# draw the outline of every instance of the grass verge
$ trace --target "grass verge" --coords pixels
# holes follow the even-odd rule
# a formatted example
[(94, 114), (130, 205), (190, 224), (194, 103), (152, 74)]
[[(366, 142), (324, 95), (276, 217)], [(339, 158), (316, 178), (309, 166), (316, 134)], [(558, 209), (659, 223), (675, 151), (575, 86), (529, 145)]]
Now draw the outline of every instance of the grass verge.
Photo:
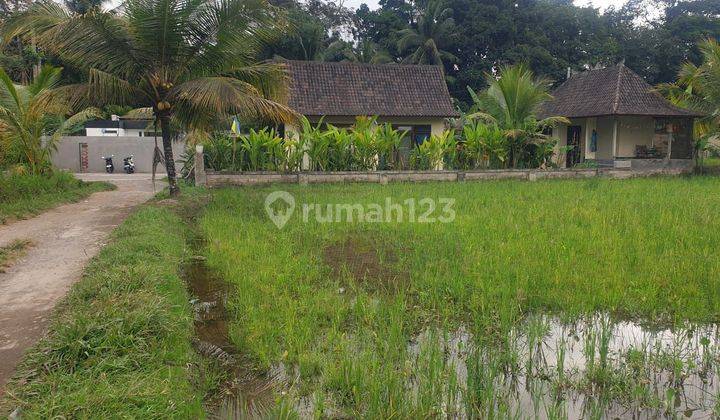
[(86, 197), (95, 192), (115, 189), (112, 184), (104, 182), (86, 182), (79, 180), (69, 173), (63, 172), (56, 172), (50, 175), (21, 175), (11, 174), (7, 175), (0, 173), (0, 224), (6, 223), (12, 220), (25, 218), (64, 203), (75, 202)]
[(10, 267), (15, 260), (23, 256), (29, 247), (32, 246), (32, 242), (28, 240), (14, 240), (11, 244), (4, 247), (0, 247), (0, 273), (3, 273), (9, 267)]
[(58, 308), (48, 336), (30, 352), (18, 370), (17, 377), (8, 387), (0, 412), (8, 412), (19, 406), (24, 416), (31, 418), (191, 418), (202, 416), (203, 381), (193, 379), (201, 362), (191, 347), (193, 332), (193, 318), (185, 285), (177, 273), (186, 252), (187, 230), (181, 218), (168, 207), (146, 206), (130, 216), (112, 235), (111, 241), (87, 267), (82, 279), (75, 285), (66, 299)]

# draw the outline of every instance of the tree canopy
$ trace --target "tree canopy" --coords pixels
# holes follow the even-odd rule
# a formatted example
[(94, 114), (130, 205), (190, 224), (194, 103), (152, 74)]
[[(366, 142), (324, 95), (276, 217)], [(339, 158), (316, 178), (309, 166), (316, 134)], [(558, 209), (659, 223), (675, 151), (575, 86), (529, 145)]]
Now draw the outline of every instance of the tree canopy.
[(503, 65), (526, 64), (536, 74), (557, 83), (564, 81), (568, 67), (579, 70), (601, 65), (611, 65), (625, 59), (625, 64), (653, 84), (673, 81), (685, 61), (700, 63), (702, 55), (697, 45), (703, 39), (720, 37), (720, 3), (714, 0), (630, 0), (620, 9), (609, 9), (603, 12), (596, 8), (575, 6), (571, 0), (382, 0), (375, 11), (363, 4), (356, 10), (344, 8), (341, 2), (317, 0), (302, 3), (298, 0), (283, 0), (277, 5), (289, 11), (294, 30), (290, 36), (281, 40), (266, 51), (268, 57), (282, 57), (290, 59), (336, 61), (369, 61), (361, 45), (371, 45), (373, 54), (379, 54), (384, 62), (442, 63), (445, 67), (451, 93), (465, 108), (472, 104), (466, 86), (477, 90), (487, 86), (486, 73), (495, 74)]

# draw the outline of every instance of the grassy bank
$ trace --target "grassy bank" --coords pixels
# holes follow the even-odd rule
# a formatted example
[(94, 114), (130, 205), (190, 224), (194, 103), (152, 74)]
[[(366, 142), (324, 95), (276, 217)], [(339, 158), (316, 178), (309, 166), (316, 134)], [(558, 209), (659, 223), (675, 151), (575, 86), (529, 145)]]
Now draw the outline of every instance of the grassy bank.
[(91, 263), (59, 309), (48, 336), (28, 355), (18, 371), (20, 380), (9, 386), (1, 408), (10, 411), (19, 405), (27, 418), (166, 418), (171, 417), (190, 418), (200, 416), (204, 389), (201, 381), (195, 378), (199, 361), (190, 344), (193, 333), (193, 319), (184, 282), (178, 277), (178, 269), (186, 253), (187, 231), (181, 219), (166, 207), (143, 207), (113, 232), (111, 241)]
[(64, 203), (77, 201), (95, 192), (113, 189), (113, 184), (98, 182), (87, 183), (77, 179), (71, 174), (63, 172), (56, 172), (49, 175), (10, 175), (0, 173), (0, 225), (10, 220), (25, 218)]
[[(613, 320), (628, 319), (653, 324), (678, 324), (685, 320), (716, 322), (720, 319), (720, 231), (718, 179), (709, 177), (603, 180), (426, 184), (282, 186), (295, 196), (296, 208), (288, 223), (280, 230), (269, 219), (263, 204), (267, 194), (278, 188), (218, 190), (201, 224), (208, 241), (207, 262), (238, 289), (228, 302), (234, 315), (230, 336), (237, 347), (263, 367), (281, 364), (298, 375), (297, 397), (313, 400), (316, 413), (377, 417), (432, 416), (458, 408), (482, 417), (513, 415), (513, 403), (502, 391), (517, 372), (529, 372), (544, 384), (529, 399), (570, 389), (601, 391), (598, 404), (624, 399), (661, 410), (662, 400), (650, 390), (644, 373), (652, 358), (638, 348), (642, 369), (628, 369), (625, 349), (611, 364), (605, 340), (613, 324), (600, 321), (600, 329), (569, 330), (563, 339), (583, 342), (583, 357), (604, 352), (600, 369), (588, 369), (571, 381), (562, 367), (533, 363), (534, 352), (509, 351), (519, 341), (544, 338), (552, 325), (545, 321), (527, 324), (528, 314), (555, 314), (567, 320), (609, 313)], [(326, 205), (338, 203), (384, 204), (389, 196), (395, 204), (409, 200), (454, 198), (455, 220), (449, 223), (320, 223), (312, 210), (304, 223), (303, 203), (318, 203), (327, 217)], [(450, 364), (446, 347), (435, 345), (456, 335), (470, 338), (473, 358), (460, 375)], [(695, 366), (672, 355), (663, 360), (682, 366)], [(550, 417), (563, 411), (552, 406), (543, 408)], [(432, 216), (441, 215), (441, 203)], [(436, 339), (420, 340), (429, 334)]]

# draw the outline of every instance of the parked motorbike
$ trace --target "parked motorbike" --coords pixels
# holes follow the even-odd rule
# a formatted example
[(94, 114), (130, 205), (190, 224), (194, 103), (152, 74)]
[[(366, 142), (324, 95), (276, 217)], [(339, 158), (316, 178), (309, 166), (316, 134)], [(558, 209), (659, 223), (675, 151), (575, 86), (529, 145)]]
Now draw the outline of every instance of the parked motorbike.
[(135, 169), (135, 165), (133, 159), (133, 155), (131, 155), (123, 159), (123, 167), (124, 171), (128, 174), (130, 174), (134, 173)]
[(105, 160), (105, 168), (107, 173), (113, 173), (114, 171), (114, 166), (112, 158), (113, 160), (114, 155), (112, 155), (108, 157), (103, 156), (102, 158)]

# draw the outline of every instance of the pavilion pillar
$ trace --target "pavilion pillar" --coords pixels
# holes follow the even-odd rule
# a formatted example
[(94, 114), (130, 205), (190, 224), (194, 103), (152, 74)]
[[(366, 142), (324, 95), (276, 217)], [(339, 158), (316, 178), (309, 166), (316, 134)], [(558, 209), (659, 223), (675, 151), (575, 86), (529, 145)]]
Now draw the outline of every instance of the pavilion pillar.
[(617, 117), (613, 117), (613, 128), (612, 149), (612, 156), (613, 160), (615, 160), (617, 156), (617, 149), (618, 143), (617, 145), (618, 137), (618, 122)]

